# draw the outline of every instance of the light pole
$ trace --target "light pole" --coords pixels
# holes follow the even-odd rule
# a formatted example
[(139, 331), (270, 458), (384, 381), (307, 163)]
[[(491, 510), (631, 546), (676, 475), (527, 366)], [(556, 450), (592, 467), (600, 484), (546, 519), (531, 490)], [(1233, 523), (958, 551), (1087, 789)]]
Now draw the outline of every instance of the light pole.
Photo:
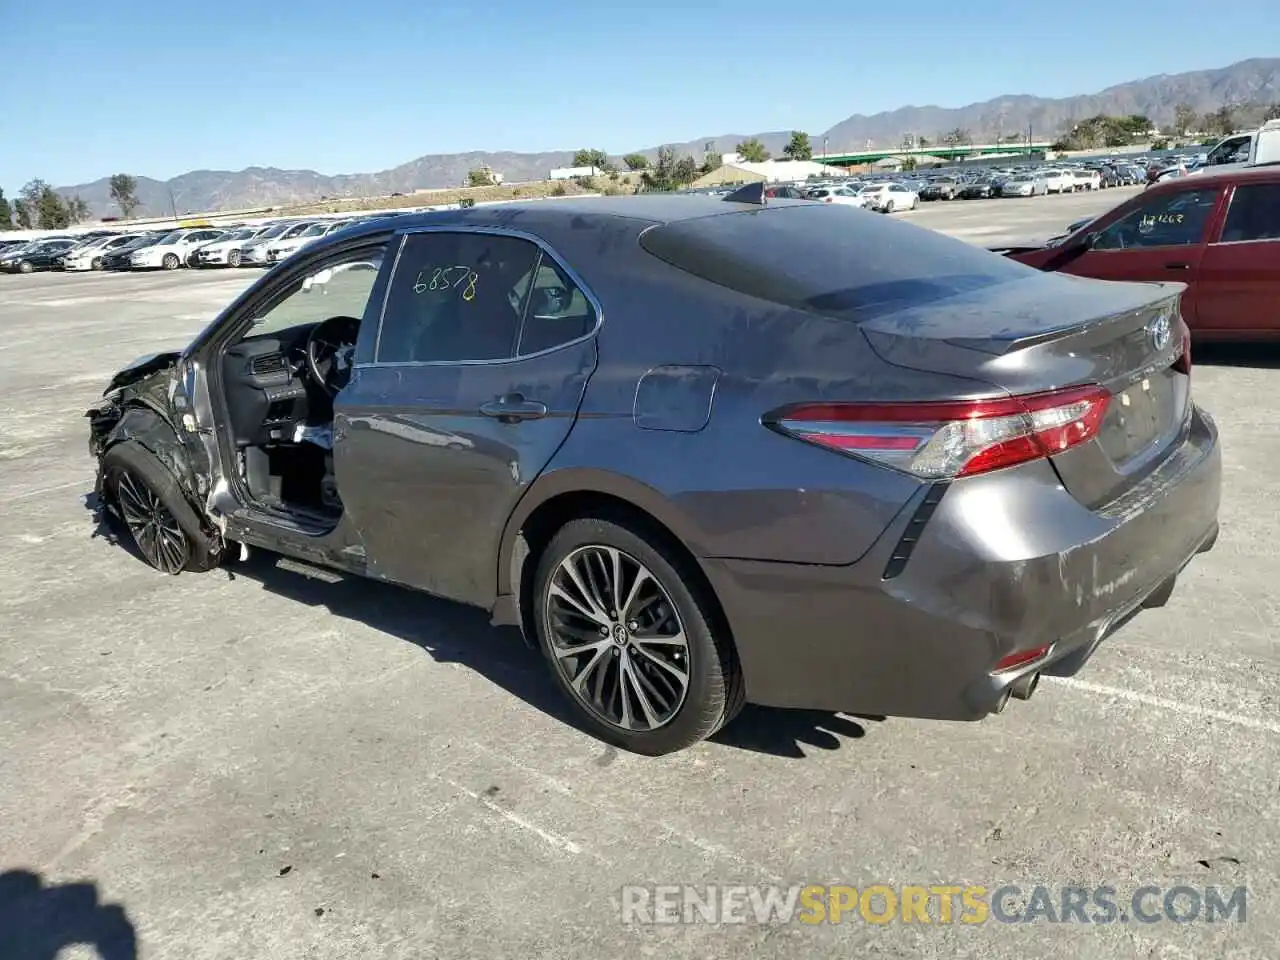
[(826, 166), (826, 164), (828, 153), (828, 148), (829, 138), (825, 136), (823, 138), (823, 165)]

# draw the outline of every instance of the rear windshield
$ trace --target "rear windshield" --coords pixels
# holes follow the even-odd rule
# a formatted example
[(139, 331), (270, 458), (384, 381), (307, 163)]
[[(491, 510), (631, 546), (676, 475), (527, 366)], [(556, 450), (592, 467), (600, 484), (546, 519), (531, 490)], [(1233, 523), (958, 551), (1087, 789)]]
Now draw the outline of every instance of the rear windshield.
[(640, 244), (648, 253), (702, 279), (760, 299), (806, 311), (858, 322), (1025, 278), (1034, 269), (942, 234), (839, 205), (802, 205), (682, 220), (651, 228), (641, 235)]

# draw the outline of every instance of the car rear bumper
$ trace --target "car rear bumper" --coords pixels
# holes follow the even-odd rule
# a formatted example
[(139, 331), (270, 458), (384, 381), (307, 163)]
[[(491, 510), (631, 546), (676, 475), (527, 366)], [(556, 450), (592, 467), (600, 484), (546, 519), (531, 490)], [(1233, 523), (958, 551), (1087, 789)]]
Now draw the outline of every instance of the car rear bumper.
[[(1047, 460), (954, 483), (948, 489), (922, 488), (866, 556), (851, 566), (822, 566), (720, 559), (701, 561), (733, 631), (750, 701), (767, 705), (957, 720), (977, 720), (1004, 707), (1011, 684), (1034, 673), (1069, 676), (1081, 668), (1101, 642), (1144, 607), (1164, 604), (1177, 575), (1196, 554), (1212, 547), (1217, 537), (1222, 463), (1216, 429), (1210, 417), (1197, 410), (1181, 443), (1150, 477), (1113, 506), (1090, 512), (1066, 493)], [(1049, 648), (1035, 660), (997, 674), (995, 665), (1010, 654)], [(915, 542), (909, 561), (891, 576), (890, 558), (900, 554), (908, 528)], [(923, 525), (917, 522), (922, 510), (932, 511)]]

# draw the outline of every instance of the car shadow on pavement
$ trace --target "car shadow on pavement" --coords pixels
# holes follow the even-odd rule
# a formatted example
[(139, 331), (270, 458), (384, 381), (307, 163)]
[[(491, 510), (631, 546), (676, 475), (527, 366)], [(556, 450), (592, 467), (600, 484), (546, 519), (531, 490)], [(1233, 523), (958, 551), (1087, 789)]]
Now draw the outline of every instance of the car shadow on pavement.
[[(389, 584), (336, 573), (312, 576), (288, 566), (280, 566), (276, 556), (256, 551), (246, 562), (234, 562), (222, 569), (230, 577), (248, 576), (272, 592), (304, 604), (326, 607), (333, 615), (356, 621), (420, 647), (438, 662), (464, 665), (542, 712), (574, 728), (581, 729), (549, 676), (540, 652), (527, 646), (514, 628), (492, 626), (483, 611)], [(786, 710), (747, 705), (737, 719), (710, 739), (714, 744), (790, 758), (805, 758), (807, 747), (835, 751), (847, 740), (864, 737), (867, 722), (884, 719), (879, 717), (856, 718), (826, 711)]]
[[(549, 676), (540, 652), (525, 644), (515, 628), (492, 626), (484, 611), (389, 584), (335, 572), (310, 574), (280, 564), (280, 558), (264, 551), (254, 551), (246, 562), (231, 561), (220, 569), (231, 580), (244, 575), (272, 592), (310, 606), (323, 606), (336, 616), (358, 622), (418, 646), (439, 662), (464, 665), (537, 709), (575, 729), (582, 729)], [(865, 737), (867, 723), (882, 721), (884, 717), (848, 715), (826, 711), (769, 708), (748, 704), (736, 720), (711, 738), (713, 744), (787, 758), (804, 759), (810, 751), (838, 750), (846, 741)], [(101, 513), (93, 536), (101, 536), (131, 553), (139, 563), (146, 563), (127, 536), (118, 536)], [(93, 495), (86, 497), (86, 506), (92, 510), (96, 505)]]
[(86, 881), (46, 886), (38, 874), (24, 870), (12, 870), (0, 874), (0, 956), (5, 960), (53, 960), (71, 946), (92, 946), (100, 960), (135, 960), (138, 956), (136, 932), (122, 905), (101, 903), (96, 885)]
[(803, 759), (812, 751), (836, 751), (848, 741), (865, 738), (869, 724), (883, 721), (885, 717), (868, 715), (864, 716), (827, 711), (773, 708), (747, 704), (736, 720), (713, 736), (711, 742), (739, 749), (787, 758)]
[(1226, 366), (1263, 369), (1280, 368), (1280, 344), (1238, 343), (1199, 344), (1193, 348), (1192, 355), (1193, 366)]

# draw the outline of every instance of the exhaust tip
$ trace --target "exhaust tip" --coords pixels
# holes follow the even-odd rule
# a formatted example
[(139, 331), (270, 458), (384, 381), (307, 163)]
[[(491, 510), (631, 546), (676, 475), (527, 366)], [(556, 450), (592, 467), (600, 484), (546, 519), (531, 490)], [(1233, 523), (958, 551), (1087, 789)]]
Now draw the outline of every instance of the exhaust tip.
[(1040, 675), (1039, 671), (1022, 676), (1009, 685), (1009, 693), (1018, 699), (1024, 701), (1029, 700), (1034, 693), (1038, 686)]
[(1010, 698), (1010, 692), (1006, 687), (1000, 694), (991, 711), (993, 715), (1002, 713), (1007, 705)]

